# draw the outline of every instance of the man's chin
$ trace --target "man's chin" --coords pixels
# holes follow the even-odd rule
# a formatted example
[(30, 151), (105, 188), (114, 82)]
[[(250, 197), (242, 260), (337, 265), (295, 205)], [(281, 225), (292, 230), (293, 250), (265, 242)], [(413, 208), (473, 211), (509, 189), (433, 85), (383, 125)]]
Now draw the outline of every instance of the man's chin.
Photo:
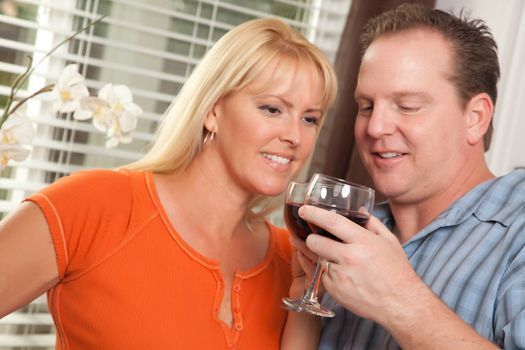
[(402, 180), (396, 179), (385, 179), (385, 177), (379, 179), (373, 179), (374, 189), (379, 193), (385, 197), (389, 199), (398, 197), (403, 195), (406, 191), (406, 186), (403, 186)]

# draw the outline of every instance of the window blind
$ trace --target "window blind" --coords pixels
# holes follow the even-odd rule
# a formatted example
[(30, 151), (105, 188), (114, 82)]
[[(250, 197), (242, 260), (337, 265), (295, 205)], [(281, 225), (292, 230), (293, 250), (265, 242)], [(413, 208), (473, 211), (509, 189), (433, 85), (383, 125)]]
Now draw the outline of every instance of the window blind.
[[(102, 15), (107, 16), (100, 22), (61, 47), (39, 65), (17, 96), (22, 99), (48, 84), (55, 83), (66, 64), (77, 63), (92, 96), (106, 83), (127, 85), (133, 93), (134, 101), (145, 111), (139, 119), (133, 142), (109, 150), (104, 147), (105, 137), (97, 131), (90, 122), (74, 121), (72, 116), (52, 113), (50, 103), (41, 96), (29, 100), (27, 112), (36, 127), (31, 157), (22, 163), (12, 163), (0, 175), (0, 214), (4, 215), (15, 208), (22, 199), (64, 175), (86, 168), (113, 168), (140, 158), (152, 139), (153, 132), (164, 111), (176, 96), (185, 80), (203, 55), (223, 34), (236, 25), (253, 18), (270, 16), (284, 19), (316, 44), (333, 60), (350, 6), (349, 0), (147, 0), (3, 0), (0, 12), (0, 105), (4, 104), (14, 79), (26, 69), (26, 56), (33, 56), (33, 62), (37, 62), (59, 42)], [(40, 297), (19, 311), (0, 319), (0, 348), (54, 348), (53, 326), (44, 297)]]

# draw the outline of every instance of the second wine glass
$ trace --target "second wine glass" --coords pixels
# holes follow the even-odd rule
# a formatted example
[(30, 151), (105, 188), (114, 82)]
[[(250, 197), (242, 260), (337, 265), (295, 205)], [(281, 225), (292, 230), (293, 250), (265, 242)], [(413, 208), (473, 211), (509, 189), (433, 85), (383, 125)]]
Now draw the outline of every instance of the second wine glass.
[[(316, 173), (309, 182), (304, 197), (304, 203), (332, 211), (342, 215), (360, 225), (365, 226), (373, 209), (375, 193), (373, 189), (323, 174)], [(296, 299), (284, 298), (283, 302), (286, 308), (292, 310), (302, 312), (302, 311), (325, 317), (332, 317), (336, 314), (331, 310), (321, 306), (318, 300), (318, 288), (323, 270), (323, 258), (319, 257), (311, 282), (308, 288), (304, 293), (301, 299)], [(311, 232), (339, 241), (341, 240), (329, 232), (317, 226), (311, 224), (307, 224)], [(303, 227), (304, 221), (296, 214), (293, 218), (294, 223), (300, 223)], [(304, 240), (310, 232), (303, 236), (297, 235)]]

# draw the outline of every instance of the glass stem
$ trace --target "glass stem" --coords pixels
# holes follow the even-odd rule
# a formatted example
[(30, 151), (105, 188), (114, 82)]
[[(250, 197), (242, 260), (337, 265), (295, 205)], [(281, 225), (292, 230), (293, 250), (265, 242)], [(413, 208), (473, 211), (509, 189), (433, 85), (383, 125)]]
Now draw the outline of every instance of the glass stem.
[(321, 276), (323, 271), (322, 266), (322, 262), (323, 260), (320, 256), (317, 261), (316, 267), (310, 284), (308, 289), (304, 293), (302, 298), (302, 302), (308, 304), (318, 304), (318, 288), (321, 280)]

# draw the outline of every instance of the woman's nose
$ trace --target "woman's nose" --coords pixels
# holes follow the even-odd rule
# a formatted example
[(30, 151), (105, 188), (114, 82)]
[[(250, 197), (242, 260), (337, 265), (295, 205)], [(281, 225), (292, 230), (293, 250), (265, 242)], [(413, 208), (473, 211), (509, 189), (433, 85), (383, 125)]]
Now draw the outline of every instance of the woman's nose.
[(296, 147), (300, 144), (301, 140), (301, 121), (295, 120), (295, 117), (294, 120), (291, 120), (284, 125), (280, 136), (280, 140), (288, 144), (292, 147)]

